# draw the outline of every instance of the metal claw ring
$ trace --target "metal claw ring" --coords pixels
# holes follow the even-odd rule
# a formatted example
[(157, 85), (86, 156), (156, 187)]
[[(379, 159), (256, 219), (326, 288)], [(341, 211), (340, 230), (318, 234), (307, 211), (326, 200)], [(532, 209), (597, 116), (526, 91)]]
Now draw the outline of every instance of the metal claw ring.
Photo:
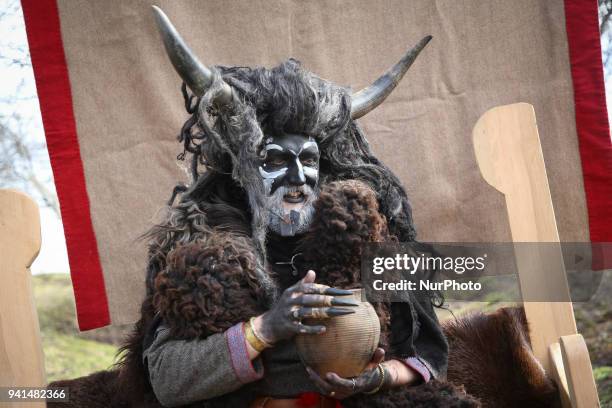
[(356, 390), (356, 382), (355, 378), (353, 378), (351, 379), (352, 383), (352, 391), (355, 392)]

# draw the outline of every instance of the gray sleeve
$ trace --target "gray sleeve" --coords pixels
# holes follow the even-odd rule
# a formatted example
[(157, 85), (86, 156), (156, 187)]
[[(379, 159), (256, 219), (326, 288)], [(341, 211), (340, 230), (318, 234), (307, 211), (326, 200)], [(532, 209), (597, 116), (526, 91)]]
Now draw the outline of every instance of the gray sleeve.
[(142, 353), (148, 368), (150, 381), (155, 395), (161, 404), (168, 407), (183, 405), (216, 397), (234, 391), (246, 383), (259, 379), (263, 376), (263, 368), (259, 359), (252, 361), (248, 358), (242, 324), (238, 324), (225, 332), (212, 335), (202, 340), (170, 340), (170, 330), (163, 326), (158, 328), (151, 346)]

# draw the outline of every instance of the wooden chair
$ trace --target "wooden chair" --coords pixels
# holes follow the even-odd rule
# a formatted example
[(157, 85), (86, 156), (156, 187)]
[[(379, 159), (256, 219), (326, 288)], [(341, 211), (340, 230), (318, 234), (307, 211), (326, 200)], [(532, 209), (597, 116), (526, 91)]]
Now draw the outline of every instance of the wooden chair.
[[(42, 387), (46, 385), (44, 363), (39, 326), (32, 290), (31, 276), (29, 269), (39, 252), (41, 244), (40, 221), (38, 207), (31, 199), (24, 194), (10, 190), (0, 190), (0, 387)], [(45, 407), (45, 402), (26, 403), (22, 402), (0, 402), (0, 407)]]
[[(557, 228), (533, 109), (531, 105), (522, 103), (494, 108), (486, 113), (478, 120), (473, 133), (474, 147), (481, 172), (486, 181), (505, 195), (513, 242), (559, 242)], [(45, 382), (44, 366), (38, 322), (31, 289), (31, 278), (28, 269), (40, 249), (40, 223), (36, 205), (22, 193), (5, 190), (0, 192), (0, 283), (0, 348), (0, 386), (43, 386)], [(544, 368), (558, 382), (564, 407), (590, 408), (599, 406), (598, 397), (589, 357), (584, 340), (577, 332), (560, 249), (543, 257), (520, 253), (520, 246), (516, 246), (521, 290), (524, 299), (533, 299), (537, 292), (540, 296), (551, 291), (566, 294), (566, 302), (523, 302), (531, 331), (531, 340), (534, 354)], [(23, 404), (0, 403), (0, 407), (41, 407), (45, 403)]]
[[(505, 196), (513, 242), (535, 242), (558, 243), (559, 238), (533, 106), (526, 102), (494, 108), (486, 112), (478, 121), (473, 131), (473, 140), (477, 161), (484, 179)], [(522, 299), (552, 299), (562, 295), (567, 300), (563, 302), (523, 302), (531, 333), (531, 341), (534, 354), (544, 368), (557, 381), (564, 407), (599, 407), (597, 391), (588, 352), (583, 338), (577, 331), (560, 246), (551, 252), (546, 244), (546, 253), (538, 254), (536, 246), (516, 245), (515, 250)]]

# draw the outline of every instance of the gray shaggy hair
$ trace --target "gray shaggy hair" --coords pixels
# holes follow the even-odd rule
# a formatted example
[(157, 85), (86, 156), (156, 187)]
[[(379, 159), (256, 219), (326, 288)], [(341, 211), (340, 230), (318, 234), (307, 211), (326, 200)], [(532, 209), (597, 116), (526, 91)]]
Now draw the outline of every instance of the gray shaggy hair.
[[(190, 95), (183, 84), (186, 110), (192, 115), (184, 125), (178, 138), (185, 150), (177, 157), (182, 160), (191, 155), (191, 183), (187, 186), (178, 185), (168, 206), (166, 218), (148, 233), (150, 240), (150, 261), (148, 273), (148, 288), (164, 262), (163, 258), (176, 244), (188, 242), (210, 232), (212, 228), (219, 228), (250, 236), (258, 253), (259, 265), (259, 278), (272, 299), (276, 291), (273, 277), (266, 266), (265, 238), (269, 221), (265, 186), (257, 170), (262, 153), (264, 135), (290, 133), (310, 136), (318, 143), (321, 154), (320, 163), (320, 184), (338, 180), (357, 179), (369, 184), (376, 193), (381, 211), (388, 220), (390, 233), (402, 241), (413, 241), (416, 237), (410, 206), (405, 192), (396, 176), (372, 154), (368, 143), (358, 125), (350, 117), (350, 90), (322, 79), (302, 68), (298, 61), (290, 59), (273, 69), (240, 67), (214, 67), (214, 83), (200, 99)], [(232, 86), (235, 93), (234, 102), (231, 106), (219, 108), (212, 103), (221, 88), (221, 79)], [(178, 202), (174, 204), (176, 193), (182, 193)]]

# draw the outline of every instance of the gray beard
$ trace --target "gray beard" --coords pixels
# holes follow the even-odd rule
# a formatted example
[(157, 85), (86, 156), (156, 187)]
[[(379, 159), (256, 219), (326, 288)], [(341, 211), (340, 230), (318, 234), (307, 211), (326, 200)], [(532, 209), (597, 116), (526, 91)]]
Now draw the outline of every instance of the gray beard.
[[(318, 192), (307, 185), (297, 187), (290, 187), (280, 186), (272, 195), (268, 197), (268, 214), (269, 212), (268, 227), (269, 230), (282, 236), (291, 236), (305, 232), (309, 227), (313, 219), (315, 210), (314, 203), (318, 197)], [(283, 198), (286, 194), (297, 191), (302, 191), (306, 197), (306, 199), (298, 210), (289, 210), (284, 208), (283, 203)]]

